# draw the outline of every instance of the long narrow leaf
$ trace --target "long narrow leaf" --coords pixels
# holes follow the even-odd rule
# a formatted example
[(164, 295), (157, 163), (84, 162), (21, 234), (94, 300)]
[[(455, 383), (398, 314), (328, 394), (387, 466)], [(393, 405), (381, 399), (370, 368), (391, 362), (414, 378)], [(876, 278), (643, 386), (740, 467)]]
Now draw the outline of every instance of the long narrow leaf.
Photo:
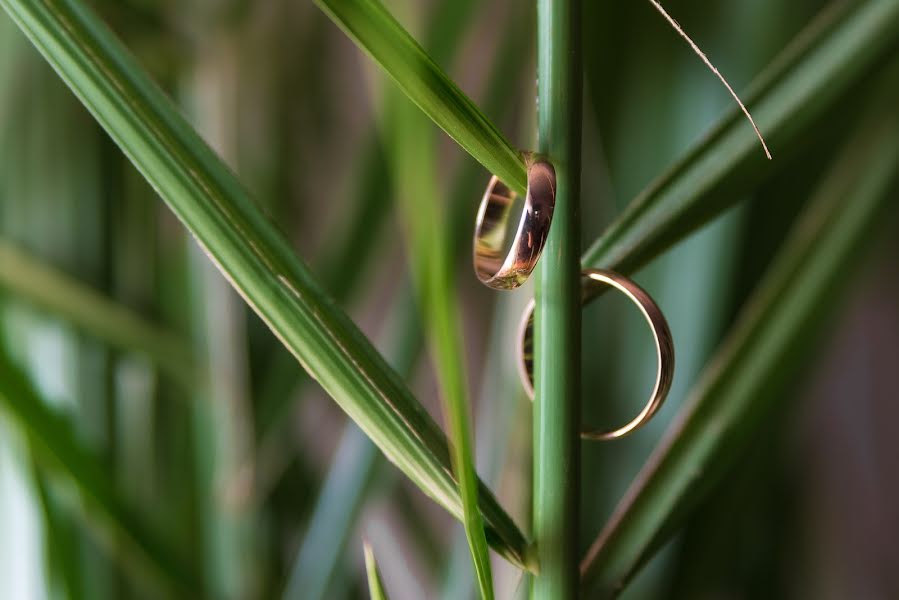
[(30, 469), (39, 501), (44, 524), (44, 541), (45, 563), (51, 579), (57, 579), (59, 587), (64, 591), (65, 597), (71, 600), (80, 600), (84, 597), (83, 590), (84, 585), (79, 566), (76, 541), (78, 529), (75, 521), (70, 515), (63, 512), (51, 494), (50, 483), (34, 456), (30, 456)]
[(610, 268), (626, 273), (632, 272), (744, 197), (745, 192), (768, 176), (818, 127), (828, 127), (822, 119), (829, 109), (853, 90), (889, 52), (899, 46), (899, 0), (868, 0), (860, 3), (838, 1), (823, 12), (765, 71), (745, 97), (747, 106), (764, 132), (776, 159), (771, 163), (759, 152), (757, 140), (738, 109), (734, 109), (716, 125), (710, 133), (667, 172), (637, 196), (582, 256), (583, 264)]
[(388, 598), (383, 586), (373, 551), (369, 543), (364, 543), (364, 552), (366, 571), (369, 590), (371, 600), (387, 600)]
[(378, 0), (315, 0), (321, 9), (392, 77), (405, 94), (433, 121), (486, 168), (520, 193), (524, 193), (526, 186), (526, 173), (522, 158), (491, 122), (441, 69)]
[[(407, 250), (413, 278), (437, 377), (444, 416), (449, 428), (453, 469), (459, 484), (464, 516), (463, 522), (481, 598), (491, 600), (494, 596), (492, 573), (483, 522), (478, 510), (478, 491), (470, 419), (470, 402), (464, 362), (464, 344), (461, 334), (462, 327), (453, 280), (454, 269), (449, 240), (451, 221), (441, 214), (442, 203), (439, 192), (435, 189), (437, 157), (434, 152), (435, 144), (425, 118), (406, 98), (393, 90), (387, 97), (388, 110), (387, 121), (393, 149), (393, 161), (399, 208), (407, 238)], [(433, 201), (422, 203), (420, 199), (429, 196)]]
[(21, 428), (26, 435), (31, 450), (48, 472), (63, 478), (72, 484), (86, 503), (93, 518), (88, 520), (101, 542), (112, 539), (121, 540), (128, 553), (122, 565), (136, 568), (135, 575), (145, 577), (149, 574), (167, 590), (180, 596), (196, 594), (200, 590), (187, 565), (174, 550), (159, 540), (119, 494), (98, 458), (80, 443), (75, 435), (72, 423), (62, 415), (52, 411), (31, 385), (24, 373), (13, 365), (7, 356), (4, 349), (0, 347), (0, 405)]
[[(206, 145), (106, 27), (77, 0), (0, 0), (2, 5), (173, 210), (236, 289), (328, 393), (399, 468), (425, 492), (460, 520), (463, 516), (457, 485), (452, 473), (447, 442), (443, 433), (361, 332), (330, 299), (273, 224), (262, 213), (235, 176)], [(523, 566), (527, 541), (486, 487), (481, 485), (480, 503), (491, 543), (504, 557)]]
[(23, 300), (62, 318), (84, 331), (118, 348), (143, 353), (183, 385), (189, 386), (198, 384), (195, 361), (186, 341), (148, 321), (90, 288), (45, 264), (5, 241), (0, 240), (0, 288)]
[(440, 215), (439, 206), (434, 201), (422, 202), (420, 198), (437, 195), (434, 189), (436, 157), (432, 150), (435, 146), (429, 136), (421, 132), (427, 124), (419, 112), (404, 98), (396, 94), (390, 100), (394, 130), (395, 166), (400, 208), (408, 238), (407, 246), (417, 293), (421, 307), (440, 389), (443, 411), (449, 426), (454, 471), (459, 482), (464, 514), (464, 525), (482, 598), (494, 598), (492, 575), (482, 519), (478, 510), (478, 491), (470, 419), (470, 403), (464, 361), (464, 344), (461, 333), (462, 327), (453, 280), (454, 271), (449, 249), (448, 237), (450, 221)]
[[(707, 369), (666, 436), (638, 476), (581, 565), (586, 586), (604, 596), (614, 596), (682, 520), (685, 514), (720, 477), (774, 408), (783, 408), (776, 403), (806, 351), (816, 327), (846, 288), (846, 275), (882, 211), (893, 203), (892, 189), (899, 178), (899, 119), (893, 110), (874, 110), (833, 165), (812, 202), (807, 207), (785, 247), (745, 309), (737, 325)], [(896, 85), (892, 85), (888, 97), (894, 98)]]

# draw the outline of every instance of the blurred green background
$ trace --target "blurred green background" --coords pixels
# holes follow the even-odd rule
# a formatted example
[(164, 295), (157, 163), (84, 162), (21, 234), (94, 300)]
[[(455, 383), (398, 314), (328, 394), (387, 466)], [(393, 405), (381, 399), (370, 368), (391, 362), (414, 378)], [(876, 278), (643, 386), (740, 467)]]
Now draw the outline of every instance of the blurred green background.
[[(392, 598), (474, 597), (473, 577), (461, 527), (388, 465), (240, 299), (126, 159), (4, 14), (0, 16), (0, 341), (79, 452), (97, 459), (134, 520), (175, 549), (172, 560), (196, 575), (205, 596), (227, 598), (365, 598), (361, 539), (371, 540)], [(488, 173), (441, 134), (433, 136), (435, 165), (397, 159), (397, 145), (385, 126), (392, 85), (315, 6), (302, 0), (99, 0), (90, 3), (180, 105), (190, 121), (240, 176), (328, 289), (406, 378), (434, 416), (440, 418), (435, 379), (422, 342), (394, 194), (397, 179), (410, 169), (430, 169), (443, 213), (457, 272), (477, 433), (478, 470), (519, 523), (527, 523), (530, 503), (530, 408), (515, 373), (515, 331), (531, 289), (501, 295), (479, 285), (470, 267), (471, 229)], [(899, 412), (893, 376), (899, 353), (899, 235), (894, 214), (871, 233), (873, 250), (856, 263), (842, 303), (811, 346), (789, 365), (790, 384), (770, 401), (777, 409), (723, 479), (625, 593), (628, 598), (899, 598), (899, 447), (892, 429)], [(774, 163), (760, 185), (733, 190), (746, 199), (639, 272), (636, 279), (653, 295), (670, 321), (679, 365), (670, 399), (651, 425), (623, 441), (583, 444), (581, 544), (585, 551), (660, 437), (770, 262), (855, 121), (864, 113), (872, 77), (864, 77), (784, 154), (773, 144)], [(628, 202), (701, 138), (733, 104), (726, 92), (647, 2), (584, 3), (583, 240), (591, 243)], [(155, 578), (121, 541), (129, 533), (93, 513), (55, 463), (44, 460), (26, 431), (0, 407), (0, 598), (156, 598)], [(531, 3), (436, 0), (421, 3), (387, 0), (386, 5), (517, 146), (534, 147), (534, 9)], [(702, 3), (670, 0), (665, 5), (738, 91), (745, 89), (826, 5), (819, 1), (734, 0)], [(630, 418), (650, 389), (655, 366), (650, 337), (639, 314), (624, 299), (608, 294), (585, 311), (583, 354), (585, 421), (612, 424)], [(498, 597), (513, 597), (524, 590), (518, 570), (495, 561)]]

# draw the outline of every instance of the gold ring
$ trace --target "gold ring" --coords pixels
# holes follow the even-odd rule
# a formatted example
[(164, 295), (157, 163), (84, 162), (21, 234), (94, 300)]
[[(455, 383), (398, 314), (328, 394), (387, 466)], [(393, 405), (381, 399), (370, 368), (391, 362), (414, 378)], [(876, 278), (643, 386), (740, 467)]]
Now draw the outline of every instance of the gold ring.
[[(648, 402), (637, 417), (622, 427), (610, 430), (586, 430), (581, 433), (581, 438), (593, 440), (607, 440), (626, 436), (641, 427), (659, 410), (669, 391), (673, 380), (674, 370), (674, 350), (672, 337), (667, 323), (659, 307), (645, 291), (632, 281), (614, 272), (594, 269), (585, 269), (582, 273), (583, 280), (582, 291), (582, 305), (586, 305), (600, 294), (605, 286), (610, 286), (622, 292), (639, 307), (653, 333), (658, 360), (658, 364), (655, 385)], [(534, 301), (532, 300), (525, 309), (519, 332), (519, 371), (522, 382), (529, 396), (533, 399), (533, 319)]]
[(550, 228), (555, 200), (556, 183), (555, 170), (549, 162), (538, 158), (528, 165), (528, 189), (518, 228), (507, 254), (503, 254), (507, 236), (507, 228), (517, 194), (495, 176), (491, 178), (480, 205), (476, 221), (474, 240), (474, 269), (480, 281), (491, 288), (508, 290), (516, 288), (526, 281), (538, 261)]

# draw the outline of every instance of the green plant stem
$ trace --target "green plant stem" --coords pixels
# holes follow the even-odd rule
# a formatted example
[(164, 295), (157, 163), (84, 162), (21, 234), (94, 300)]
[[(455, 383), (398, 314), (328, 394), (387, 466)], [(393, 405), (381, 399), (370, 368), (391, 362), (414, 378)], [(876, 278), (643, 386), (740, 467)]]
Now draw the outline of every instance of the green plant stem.
[[(377, 476), (379, 491), (385, 493), (394, 486), (397, 479), (391, 471), (381, 468), (383, 461), (378, 451), (353, 424), (348, 423), (324, 484), (284, 594), (284, 598), (324, 598), (333, 588), (331, 581), (338, 571), (336, 567), (371, 486), (365, 484)], [(483, 101), (486, 115), (498, 114), (507, 106), (507, 90), (524, 81), (526, 68), (519, 59), (526, 49), (527, 39), (517, 33), (529, 25), (529, 21), (520, 15), (507, 31), (491, 71)], [(454, 173), (449, 205), (449, 254), (460, 264), (463, 251), (466, 261), (470, 260), (470, 241), (463, 246), (458, 242), (471, 233), (471, 200), (478, 192), (472, 188), (481, 177), (481, 168), (478, 162), (467, 160)], [(391, 320), (400, 319), (399, 332), (387, 346), (391, 349), (387, 354), (398, 373), (407, 379), (419, 357), (422, 343), (422, 336), (411, 291), (403, 291), (394, 302)], [(367, 207), (354, 216), (346, 240), (358, 240), (374, 220), (384, 220), (386, 202), (377, 202), (376, 198), (390, 198), (380, 189), (389, 189), (392, 183), (382, 183), (373, 192), (368, 184), (374, 178), (369, 165), (362, 169), (360, 193), (373, 197), (364, 202)], [(436, 62), (448, 62), (451, 50), (446, 48), (447, 25), (440, 21), (444, 12), (451, 12), (454, 19), (462, 18), (457, 0), (448, 0), (440, 4), (431, 27), (435, 42), (426, 44)], [(453, 582), (444, 590), (443, 597), (473, 597), (470, 569), (451, 570)], [(499, 470), (509, 437), (509, 432), (497, 436), (478, 434), (479, 444), (482, 439), (497, 451), (487, 451), (493, 465), (491, 472)], [(367, 166), (377, 157), (378, 177), (386, 182), (391, 179), (379, 138), (372, 134), (372, 142), (363, 161)], [(374, 245), (342, 242), (342, 248), (333, 253), (344, 258), (331, 261), (325, 260), (323, 264), (350, 265), (354, 260), (358, 263), (359, 247)], [(454, 546), (455, 562), (470, 564), (468, 545), (464, 536)], [(320, 268), (323, 278), (331, 272), (344, 273), (353, 268)], [(343, 295), (325, 279), (325, 284), (339, 300)], [(494, 430), (485, 428), (482, 415), (476, 419), (481, 433)], [(509, 401), (519, 406), (520, 398), (510, 396)], [(492, 402), (485, 402), (482, 410), (489, 410)], [(493, 474), (491, 483), (497, 484), (498, 473)], [(501, 378), (493, 368), (485, 370)], [(509, 378), (517, 391), (517, 379)], [(366, 257), (375, 252), (361, 252)]]
[(533, 598), (558, 600), (577, 597), (579, 585), (577, 567), (579, 496), (579, 446), (580, 332), (579, 191), (580, 169), (581, 76), (579, 2), (572, 0), (538, 0), (538, 149), (555, 167), (557, 180), (556, 201), (552, 227), (537, 272), (535, 326), (534, 485), (534, 533), (537, 546), (540, 573), (533, 585)]

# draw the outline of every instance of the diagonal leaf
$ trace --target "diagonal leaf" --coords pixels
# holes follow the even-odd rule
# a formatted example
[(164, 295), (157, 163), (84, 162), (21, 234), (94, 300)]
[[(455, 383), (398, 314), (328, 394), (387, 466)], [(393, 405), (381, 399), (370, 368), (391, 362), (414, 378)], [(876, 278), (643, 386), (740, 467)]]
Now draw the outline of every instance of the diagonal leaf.
[(775, 408), (798, 363), (806, 356), (816, 328), (845, 289), (850, 266), (871, 237), (870, 233), (883, 211), (893, 203), (892, 189), (899, 178), (899, 117), (888, 100), (895, 97), (896, 85), (891, 85), (885, 110), (873, 110), (837, 159), (795, 227), (791, 237), (744, 310), (736, 326), (706, 370), (680, 414), (631, 487), (583, 561), (581, 569), (586, 587), (604, 597), (616, 594), (683, 519), (687, 511), (717, 481)]
[(348, 35), (392, 77), (403, 92), (433, 121), (486, 168), (520, 193), (524, 193), (526, 186), (525, 167), (521, 156), (490, 121), (442, 70), (378, 0), (315, 0), (317, 5)]
[(52, 411), (31, 385), (25, 374), (11, 363), (4, 348), (0, 348), (0, 406), (21, 428), (27, 438), (30, 450), (48, 471), (72, 484), (86, 503), (92, 518), (88, 522), (101, 541), (109, 541), (113, 534), (127, 552), (123, 565), (132, 568), (135, 575), (145, 577), (149, 574), (165, 588), (179, 596), (193, 595), (200, 590), (184, 560), (172, 548), (163, 543), (120, 496), (99, 459), (79, 442), (70, 421), (62, 415)]
[(366, 541), (364, 544), (364, 554), (369, 592), (371, 600), (387, 600), (388, 596), (384, 590), (380, 575), (371, 545)]
[(37, 493), (43, 520), (45, 564), (51, 579), (56, 579), (66, 598), (73, 600), (82, 600), (84, 585), (78, 562), (76, 521), (60, 507), (51, 493), (49, 479), (41, 469), (35, 457), (30, 455), (29, 460), (32, 477)]
[(899, 46), (899, 0), (869, 0), (859, 3), (833, 3), (763, 73), (745, 97), (747, 106), (763, 131), (776, 158), (771, 164), (758, 152), (757, 140), (738, 109), (733, 110), (715, 126), (711, 132), (668, 171), (637, 196), (582, 256), (583, 264), (615, 269), (624, 273), (632, 272), (741, 199), (746, 191), (770, 175), (785, 157), (797, 150), (817, 127), (828, 127), (822, 117), (841, 99), (852, 93), (890, 51)]
[(28, 255), (16, 247), (0, 239), (0, 288), (25, 301), (59, 316), (79, 328), (116, 347), (143, 353), (183, 385), (190, 387), (198, 383), (195, 360), (185, 341), (173, 333), (164, 330), (92, 289)]
[[(447, 442), (443, 433), (361, 332), (327, 295), (272, 223), (262, 213), (234, 175), (206, 145), (106, 27), (78, 0), (0, 0), (10, 15), (163, 198), (237, 290), (310, 373), (389, 458), (426, 493), (461, 520), (461, 501), (451, 468)], [(483, 485), (479, 499), (491, 544), (511, 562), (525, 564), (526, 539)]]

